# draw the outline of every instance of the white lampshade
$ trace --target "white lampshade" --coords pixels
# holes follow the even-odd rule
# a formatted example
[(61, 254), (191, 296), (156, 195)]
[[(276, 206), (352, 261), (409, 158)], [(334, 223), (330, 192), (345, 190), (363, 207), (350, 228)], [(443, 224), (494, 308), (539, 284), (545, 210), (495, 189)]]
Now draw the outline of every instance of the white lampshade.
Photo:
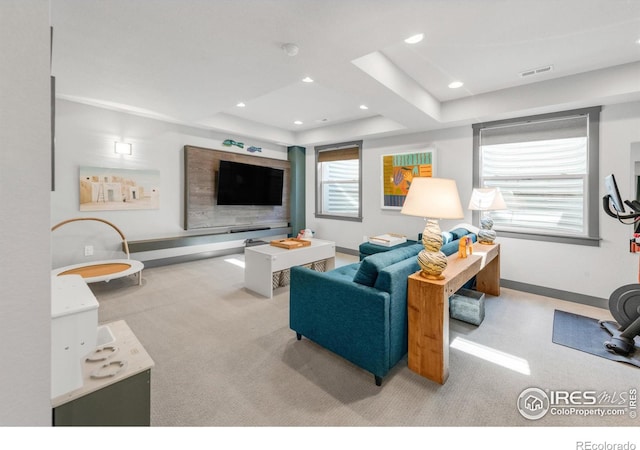
[(401, 211), (402, 214), (437, 219), (460, 219), (464, 217), (455, 180), (429, 177), (414, 177), (412, 182)]
[(472, 194), (469, 204), (468, 209), (473, 210), (480, 210), (484, 211), (493, 210), (501, 210), (508, 209), (499, 189), (493, 188), (474, 188)]

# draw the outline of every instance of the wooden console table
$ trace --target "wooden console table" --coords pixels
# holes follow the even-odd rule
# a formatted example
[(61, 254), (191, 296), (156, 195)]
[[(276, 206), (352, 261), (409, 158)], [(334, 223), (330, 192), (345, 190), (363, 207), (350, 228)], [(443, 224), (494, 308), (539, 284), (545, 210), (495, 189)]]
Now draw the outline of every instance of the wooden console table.
[(476, 243), (473, 247), (473, 254), (461, 259), (456, 253), (448, 257), (448, 266), (442, 274), (446, 277), (442, 280), (430, 280), (423, 277), (417, 272), (408, 278), (408, 365), (409, 369), (433, 381), (444, 384), (449, 376), (449, 297), (476, 275), (476, 289), (490, 295), (500, 296), (500, 244), (489, 245)]

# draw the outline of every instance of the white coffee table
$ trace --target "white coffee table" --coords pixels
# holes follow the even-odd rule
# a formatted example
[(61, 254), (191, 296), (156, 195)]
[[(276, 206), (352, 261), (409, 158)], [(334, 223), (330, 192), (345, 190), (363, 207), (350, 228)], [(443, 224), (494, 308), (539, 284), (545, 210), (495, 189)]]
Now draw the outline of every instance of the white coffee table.
[(307, 239), (312, 242), (310, 246), (292, 249), (287, 249), (269, 245), (254, 246), (245, 248), (245, 287), (268, 298), (273, 298), (273, 273), (289, 268), (323, 260), (327, 271), (335, 268), (335, 242), (317, 239)]

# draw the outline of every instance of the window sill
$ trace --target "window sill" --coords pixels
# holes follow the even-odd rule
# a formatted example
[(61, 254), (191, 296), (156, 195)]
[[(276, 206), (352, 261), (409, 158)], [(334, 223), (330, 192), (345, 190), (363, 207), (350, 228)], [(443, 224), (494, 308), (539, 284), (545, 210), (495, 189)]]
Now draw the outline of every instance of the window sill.
[(599, 247), (600, 245), (601, 238), (587, 237), (562, 236), (556, 235), (549, 235), (529, 233), (496, 230), (498, 237), (531, 240), (538, 241), (551, 242), (567, 244)]
[(349, 221), (358, 222), (362, 222), (362, 217), (348, 216), (334, 215), (315, 213), (315, 218), (325, 219), (338, 220)]

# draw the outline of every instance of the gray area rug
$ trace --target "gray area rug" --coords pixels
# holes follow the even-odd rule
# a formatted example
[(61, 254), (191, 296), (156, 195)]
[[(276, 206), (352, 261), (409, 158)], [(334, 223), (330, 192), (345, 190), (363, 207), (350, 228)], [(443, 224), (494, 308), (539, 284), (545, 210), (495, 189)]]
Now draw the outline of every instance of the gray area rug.
[(607, 331), (600, 326), (598, 320), (580, 315), (558, 310), (554, 310), (553, 336), (552, 341), (557, 344), (568, 347), (614, 361), (624, 362), (635, 366), (640, 367), (640, 340), (637, 336), (635, 340), (636, 345), (636, 349), (632, 355), (627, 357), (610, 352), (605, 348), (604, 344), (611, 336)]

